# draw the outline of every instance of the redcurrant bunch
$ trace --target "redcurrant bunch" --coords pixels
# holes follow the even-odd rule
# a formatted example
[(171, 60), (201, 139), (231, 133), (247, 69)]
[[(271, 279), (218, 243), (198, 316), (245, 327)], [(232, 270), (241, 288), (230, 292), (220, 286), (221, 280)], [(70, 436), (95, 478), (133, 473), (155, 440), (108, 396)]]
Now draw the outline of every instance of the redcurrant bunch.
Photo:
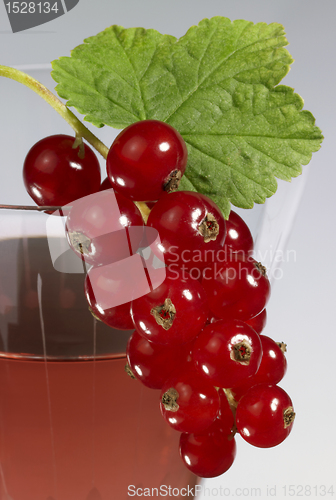
[[(243, 219), (232, 210), (227, 222), (213, 200), (202, 194), (185, 191), (176, 191), (187, 164), (187, 148), (181, 135), (168, 124), (154, 120), (145, 120), (127, 127), (114, 140), (107, 157), (107, 178), (100, 184), (99, 164), (89, 147), (73, 148), (74, 140), (65, 136), (56, 136), (40, 141), (28, 154), (24, 168), (24, 178), (28, 191), (38, 204), (59, 205), (74, 202), (67, 212), (66, 232), (70, 247), (83, 261), (92, 266), (87, 273), (84, 288), (90, 311), (97, 318), (113, 328), (133, 331), (128, 342), (126, 372), (146, 386), (161, 391), (160, 408), (162, 416), (171, 427), (180, 432), (180, 455), (186, 467), (201, 477), (213, 477), (223, 473), (231, 467), (236, 455), (235, 433), (254, 446), (271, 447), (281, 443), (291, 432), (295, 415), (291, 398), (277, 385), (286, 373), (285, 343), (278, 344), (262, 333), (266, 323), (266, 306), (271, 292), (265, 268), (253, 258), (253, 238)], [(132, 267), (117, 267), (128, 257), (132, 257), (141, 267), (142, 274), (135, 276)], [(146, 202), (150, 212), (146, 226), (135, 202)], [(127, 280), (136, 282), (136, 293), (129, 297), (122, 286), (127, 274)], [(146, 262), (145, 251), (149, 251), (151, 256)], [(150, 278), (161, 276), (157, 283)], [(151, 238), (150, 231), (160, 236)]]
[[(285, 439), (291, 431), (295, 414), (288, 395), (277, 385), (286, 373), (285, 346), (261, 334), (266, 324), (266, 305), (270, 295), (270, 287), (265, 268), (252, 258), (253, 246), (251, 234), (243, 220), (233, 212), (225, 227), (212, 204), (193, 193), (181, 191), (173, 194), (163, 194), (150, 213), (148, 224), (159, 231), (167, 267), (167, 277), (163, 285), (147, 295), (132, 302), (131, 313), (136, 330), (131, 339), (129, 347), (141, 337), (147, 339), (146, 350), (152, 357), (146, 357), (146, 372), (155, 374), (161, 389), (160, 409), (163, 417), (171, 427), (180, 432), (180, 455), (187, 468), (201, 477), (213, 477), (227, 471), (233, 463), (236, 454), (235, 433), (241, 434), (244, 439), (256, 446), (273, 446)], [(211, 221), (207, 213), (215, 214), (219, 237), (200, 241), (199, 220)], [(193, 295), (191, 282), (197, 283), (198, 294), (204, 302), (202, 307), (193, 300), (178, 307), (179, 301), (176, 291), (180, 290), (180, 296)], [(146, 382), (136, 361), (140, 355), (128, 347), (128, 362), (136, 378)], [(266, 413), (263, 419), (267, 432), (258, 423), (254, 405), (258, 398), (260, 411)], [(281, 397), (281, 411), (272, 412), (272, 395)], [(185, 265), (185, 254), (198, 251), (198, 259)], [(185, 348), (183, 362), (173, 366), (172, 360)], [(195, 325), (201, 309), (209, 311), (206, 319)], [(211, 260), (206, 254), (210, 240), (217, 242), (211, 249)], [(157, 368), (160, 363), (165, 380), (159, 378)], [(167, 358), (164, 362), (162, 349), (164, 344)], [(155, 321), (155, 307), (160, 317)], [(195, 268), (200, 271), (195, 279)], [(257, 396), (252, 399), (254, 389)]]

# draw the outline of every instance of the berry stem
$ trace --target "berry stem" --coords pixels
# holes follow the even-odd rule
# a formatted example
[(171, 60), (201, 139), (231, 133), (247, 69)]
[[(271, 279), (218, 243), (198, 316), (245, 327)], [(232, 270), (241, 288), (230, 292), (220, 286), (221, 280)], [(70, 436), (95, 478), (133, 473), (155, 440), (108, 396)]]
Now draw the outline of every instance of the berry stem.
[(226, 396), (231, 409), (234, 413), (234, 416), (238, 404), (234, 397), (233, 392), (228, 388), (224, 388), (223, 390)]
[(0, 209), (13, 210), (29, 210), (42, 211), (54, 211), (59, 210), (63, 207), (57, 206), (36, 206), (16, 205), (8, 205), (0, 204)]
[(109, 150), (94, 134), (90, 132), (76, 116), (69, 110), (65, 104), (61, 102), (58, 98), (43, 85), (29, 75), (19, 70), (9, 67), (0, 65), (0, 76), (6, 77), (14, 80), (26, 86), (35, 92), (56, 110), (67, 122), (71, 126), (75, 132), (77, 137), (83, 137), (90, 144), (106, 159)]
[(134, 203), (137, 207), (139, 210), (141, 214), (145, 224), (147, 224), (147, 221), (151, 210), (147, 205), (145, 202), (134, 202)]

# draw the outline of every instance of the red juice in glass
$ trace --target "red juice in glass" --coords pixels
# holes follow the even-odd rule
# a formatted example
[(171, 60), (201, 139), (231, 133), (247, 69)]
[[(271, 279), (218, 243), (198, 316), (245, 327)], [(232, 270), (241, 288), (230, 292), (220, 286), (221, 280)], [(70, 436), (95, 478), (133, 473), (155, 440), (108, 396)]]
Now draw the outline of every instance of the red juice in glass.
[(46, 238), (25, 237), (0, 240), (0, 496), (2, 500), (127, 500), (139, 488), (175, 488), (180, 489), (194, 486), (198, 478), (188, 471), (183, 464), (178, 451), (179, 433), (171, 429), (160, 415), (159, 404), (160, 391), (148, 389), (125, 373), (125, 347), (131, 331), (116, 331), (95, 320), (88, 310), (83, 290), (84, 274), (65, 274), (55, 271), (51, 262)]

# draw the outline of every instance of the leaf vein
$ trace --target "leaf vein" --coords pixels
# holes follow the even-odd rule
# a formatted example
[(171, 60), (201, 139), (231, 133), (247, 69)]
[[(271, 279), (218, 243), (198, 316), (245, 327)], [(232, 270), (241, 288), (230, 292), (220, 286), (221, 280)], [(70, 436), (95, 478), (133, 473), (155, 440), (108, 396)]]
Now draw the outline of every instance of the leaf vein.
[[(232, 173), (235, 172), (240, 173), (240, 175), (244, 176), (250, 180), (251, 182), (265, 190), (269, 192), (272, 192), (267, 188), (260, 182), (259, 182), (255, 179), (249, 176), (248, 176), (246, 172), (240, 172), (239, 170), (235, 169), (228, 163), (223, 160), (225, 159), (213, 158), (216, 161), (226, 166), (229, 170), (230, 179), (232, 179)], [(196, 150), (198, 150), (202, 155), (209, 156), (206, 152), (202, 150), (199, 146), (197, 147), (193, 144), (188, 143), (189, 145), (190, 146)], [(216, 180), (218, 181), (218, 177)], [(233, 144), (236, 146), (234, 143)]]
[[(139, 81), (136, 75), (136, 71), (134, 66), (126, 51), (119, 38), (119, 36), (116, 37), (116, 38), (119, 44), (119, 45), (128, 61), (133, 71), (134, 78), (136, 82), (136, 89), (140, 95), (140, 100), (142, 107), (143, 118), (144, 117), (146, 117), (146, 113), (144, 107), (144, 101), (142, 93), (142, 90), (140, 86)], [(133, 33), (133, 37), (134, 39), (134, 35)]]
[[(66, 70), (62, 68), (62, 71), (67, 74), (73, 79), (78, 82), (89, 90), (89, 92), (93, 92), (99, 96), (100, 97), (118, 107), (127, 113), (132, 116), (138, 121), (140, 119), (135, 114), (131, 112), (125, 107), (124, 107), (119, 103), (108, 96), (105, 96), (94, 87), (72, 74)], [(71, 96), (66, 98), (70, 100), (72, 100)], [(81, 95), (81, 92), (77, 91), (77, 94)], [(62, 83), (58, 84), (62, 87)], [(84, 98), (87, 95), (83, 94)], [(91, 113), (86, 113), (89, 114)]]
[[(192, 89), (187, 96), (184, 101), (177, 106), (166, 119), (165, 121), (167, 121), (179, 110), (181, 106), (183, 106), (204, 83), (208, 79), (214, 74), (221, 65), (228, 61), (235, 55), (241, 51), (247, 48), (257, 44), (261, 41), (257, 40), (253, 42), (236, 49), (227, 56), (220, 59), (217, 65), (213, 66), (212, 70), (207, 74), (199, 84), (199, 85)], [(223, 81), (230, 78), (234, 78), (235, 76), (239, 75), (241, 70), (233, 75), (222, 80)], [(273, 37), (264, 38), (263, 41), (271, 40), (275, 37), (271, 36)], [(240, 38), (239, 37), (235, 40), (235, 45)], [(260, 68), (264, 67), (261, 64)], [(258, 67), (253, 68), (257, 69)]]

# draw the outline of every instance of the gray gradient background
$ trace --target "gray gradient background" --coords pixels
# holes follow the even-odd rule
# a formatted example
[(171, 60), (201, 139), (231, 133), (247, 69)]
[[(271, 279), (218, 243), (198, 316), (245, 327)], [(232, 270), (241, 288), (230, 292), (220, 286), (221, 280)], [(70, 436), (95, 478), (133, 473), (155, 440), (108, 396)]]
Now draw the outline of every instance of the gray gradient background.
[[(336, 136), (335, 123), (335, 92), (336, 4), (334, 0), (309, 1), (305, 0), (174, 0), (167, 1), (155, 0), (80, 0), (79, 4), (69, 13), (47, 24), (25, 32), (12, 34), (3, 3), (0, 4), (0, 65), (23, 65), (49, 62), (59, 56), (66, 55), (86, 37), (93, 35), (112, 24), (119, 24), (125, 27), (142, 26), (180, 37), (193, 24), (197, 24), (202, 18), (220, 15), (235, 19), (243, 18), (255, 22), (278, 22), (284, 24), (290, 44), (288, 48), (295, 60), (290, 73), (282, 82), (293, 87), (305, 100), (306, 106), (315, 116), (325, 138), (321, 151), (313, 155), (303, 197), (287, 247), (296, 251), (297, 259), (283, 264), (283, 279), (276, 282), (268, 308), (268, 323), (265, 334), (288, 343), (288, 372), (281, 385), (292, 397), (297, 415), (292, 434), (281, 446), (267, 450), (251, 447), (237, 437), (238, 451), (234, 466), (222, 477), (203, 482), (210, 491), (200, 498), (222, 498), (238, 497), (237, 487), (246, 489), (240, 496), (257, 496), (252, 493), (248, 495), (248, 488), (261, 488), (261, 498), (267, 498), (267, 488), (276, 487), (276, 498), (285, 498), (283, 486), (296, 485), (296, 494), (300, 485), (333, 487), (336, 494), (335, 372), (334, 338), (335, 334), (335, 227), (334, 223), (336, 178), (334, 145)], [(0, 79), (0, 203), (31, 203), (22, 185), (21, 169), (24, 156), (32, 144), (44, 135), (70, 132), (67, 124), (46, 105), (40, 109), (39, 98), (17, 83)], [(117, 132), (104, 129), (98, 134), (108, 146)], [(231, 489), (231, 496), (220, 497), (219, 486)], [(52, 87), (52, 80), (46, 78), (45, 83)], [(312, 489), (312, 498), (320, 498)], [(37, 78), (38, 73), (30, 72)]]

